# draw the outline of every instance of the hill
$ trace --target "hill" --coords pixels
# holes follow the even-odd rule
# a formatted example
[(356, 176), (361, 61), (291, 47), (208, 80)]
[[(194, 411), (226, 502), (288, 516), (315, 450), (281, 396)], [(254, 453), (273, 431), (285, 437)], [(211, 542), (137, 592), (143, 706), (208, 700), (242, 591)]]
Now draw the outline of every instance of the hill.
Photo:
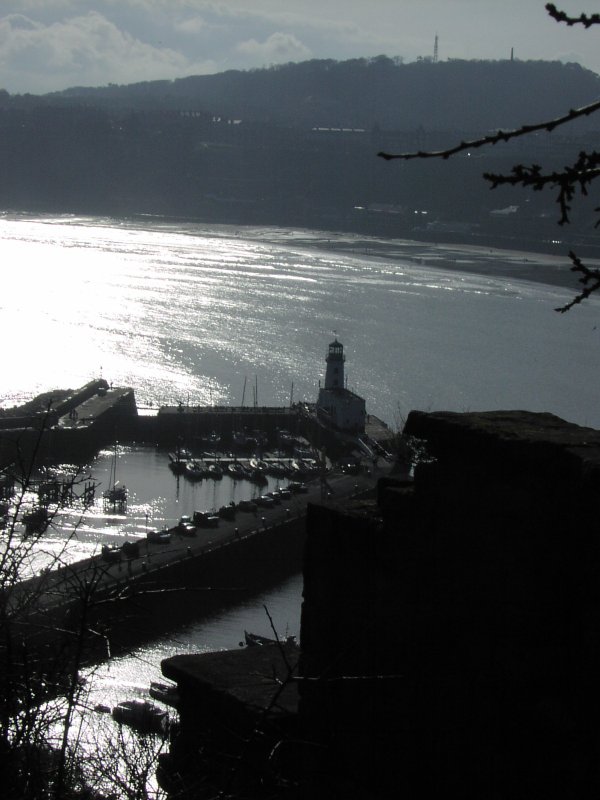
[(228, 71), (220, 74), (89, 89), (76, 88), (46, 96), (52, 102), (64, 100), (97, 104), (107, 108), (195, 109), (242, 120), (298, 127), (327, 126), (370, 128), (375, 125), (388, 129), (404, 130), (422, 127), (428, 130), (486, 130), (492, 128), (515, 126), (527, 120), (556, 115), (571, 107), (586, 104), (600, 94), (600, 76), (575, 64), (538, 61), (473, 61), (455, 60), (435, 63), (425, 60), (407, 64), (382, 56), (371, 59), (355, 59), (347, 61), (316, 60), (252, 71)]
[(528, 193), (506, 187), (490, 192), (482, 173), (507, 173), (515, 163), (542, 163), (549, 168), (563, 167), (580, 151), (595, 149), (600, 118), (593, 116), (549, 134), (542, 133), (444, 161), (383, 163), (376, 152), (444, 148), (461, 139), (557, 115), (598, 98), (600, 77), (578, 66), (549, 62), (417, 62), (406, 65), (385, 57), (340, 62), (312, 61), (269, 69), (118, 86), (76, 88), (43, 96), (0, 94), (0, 209), (122, 215), (151, 214), (226, 223), (318, 227), (382, 235), (565, 250), (584, 241), (596, 247), (594, 198), (578, 203), (572, 226), (558, 230), (554, 191)]

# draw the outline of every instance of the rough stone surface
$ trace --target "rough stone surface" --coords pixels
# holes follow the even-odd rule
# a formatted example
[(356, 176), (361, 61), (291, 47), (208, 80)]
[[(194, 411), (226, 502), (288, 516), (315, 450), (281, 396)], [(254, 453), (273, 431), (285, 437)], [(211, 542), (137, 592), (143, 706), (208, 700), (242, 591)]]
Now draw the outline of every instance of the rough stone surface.
[(598, 528), (598, 477), (600, 473), (600, 432), (568, 423), (552, 415), (513, 410), (482, 413), (410, 413), (404, 433), (424, 440), (432, 460), (417, 467), (413, 481), (387, 479), (379, 486), (379, 507), (367, 519), (353, 511), (318, 505), (309, 510), (301, 639), (301, 674), (316, 679), (301, 684), (300, 713), (311, 730), (327, 743), (330, 771), (357, 791), (410, 797), (455, 796), (474, 798), (593, 797), (599, 791), (600, 645), (600, 554)]

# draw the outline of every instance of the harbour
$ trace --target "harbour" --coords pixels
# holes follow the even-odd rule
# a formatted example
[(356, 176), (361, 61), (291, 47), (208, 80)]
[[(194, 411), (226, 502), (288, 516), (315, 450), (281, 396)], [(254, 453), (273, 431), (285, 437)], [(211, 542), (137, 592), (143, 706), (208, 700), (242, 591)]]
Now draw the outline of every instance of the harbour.
[[(132, 645), (131, 620), (135, 619), (138, 636), (155, 632), (157, 615), (153, 600), (160, 597), (160, 614), (164, 614), (170, 594), (186, 597), (198, 591), (230, 599), (256, 592), (275, 577), (292, 574), (300, 569), (306, 535), (305, 517), (310, 503), (326, 500), (341, 504), (374, 494), (377, 481), (397, 466), (393, 432), (381, 421), (366, 413), (365, 400), (346, 388), (344, 347), (337, 337), (328, 346), (324, 383), (314, 404), (297, 403), (288, 409), (261, 407), (228, 409), (191, 407), (162, 408), (152, 417), (153, 427), (136, 425), (140, 418), (132, 389), (114, 388), (103, 379), (95, 380), (74, 391), (62, 390), (57, 397), (40, 397), (4, 416), (3, 521), (8, 532), (7, 557), (14, 551), (19, 582), (12, 588), (7, 602), (11, 614), (35, 596), (22, 636), (33, 653), (54, 648), (55, 630), (66, 630), (82, 612), (93, 630), (104, 627), (114, 649)], [(241, 485), (243, 497), (207, 508), (189, 507), (177, 519), (149, 527), (146, 513), (144, 533), (129, 533), (126, 538), (108, 543), (96, 536), (91, 553), (85, 559), (71, 557), (69, 536), (61, 522), (60, 510), (77, 506), (81, 511), (73, 539), (91, 507), (117, 519), (127, 517), (130, 490), (116, 475), (120, 475), (117, 437), (127, 439), (132, 449), (147, 441), (149, 430), (179, 492), (179, 482)], [(75, 456), (81, 468), (83, 454), (102, 445), (113, 448), (107, 486), (97, 498), (98, 483), (91, 472), (82, 477), (77, 466), (59, 468), (61, 459)], [(45, 541), (50, 527), (64, 543), (60, 558), (48, 554)], [(32, 558), (19, 562), (19, 547), (32, 555), (47, 556), (32, 572)], [(165, 442), (176, 442), (165, 458)], [(77, 494), (72, 487), (83, 485), (83, 493)]]
[[(387, 420), (396, 428), (410, 408), (525, 407), (550, 410), (584, 424), (597, 424), (596, 348), (592, 346), (597, 302), (557, 325), (551, 311), (566, 292), (555, 285), (494, 277), (493, 255), (484, 254), (490, 271), (483, 277), (466, 253), (470, 273), (461, 273), (454, 250), (452, 271), (433, 268), (414, 242), (407, 253), (400, 242), (390, 259), (383, 242), (376, 258), (330, 247), (296, 250), (291, 235), (278, 243), (206, 229), (186, 232), (114, 225), (109, 221), (59, 219), (9, 222), (3, 239), (24, 253), (34, 239), (49, 257), (29, 260), (37, 277), (26, 300), (8, 284), (5, 293), (7, 325), (17, 332), (23, 319), (34, 318), (44, 340), (23, 328), (24, 361), (16, 347), (4, 353), (5, 389), (0, 402), (5, 412), (43, 393), (54, 398), (56, 386), (81, 388), (103, 379), (106, 393), (89, 401), (119, 409), (117, 416), (98, 414), (106, 424), (90, 425), (84, 402), (61, 415), (63, 456), (95, 481), (95, 502), (87, 508), (81, 498), (56, 510), (56, 519), (42, 535), (44, 555), (70, 563), (90, 560), (107, 585), (97, 633), (115, 618), (121, 632), (114, 638), (97, 636), (96, 662), (85, 669), (87, 704), (113, 706), (126, 699), (147, 699), (151, 682), (161, 680), (160, 661), (176, 655), (237, 648), (245, 630), (272, 636), (267, 608), (279, 633), (298, 635), (303, 586), (295, 555), (286, 563), (285, 538), (296, 519), (294, 504), (287, 523), (285, 505), (219, 522), (220, 543), (213, 547), (215, 528), (199, 528), (193, 538), (173, 534), (171, 552), (147, 544), (148, 531), (174, 528), (182, 518), (279, 490), (291, 478), (269, 475), (266, 487), (230, 478), (192, 480), (171, 470), (169, 454), (187, 446), (198, 459), (229, 462), (235, 433), (263, 428), (256, 415), (266, 408), (264, 425), (289, 431), (308, 441), (308, 430), (320, 456), (335, 462), (335, 445), (328, 441), (311, 413), (322, 389), (324, 345), (332, 339), (329, 327), (340, 327), (349, 357), (351, 391), (367, 399), (367, 421)], [(102, 544), (120, 551), (126, 541), (140, 546), (135, 576), (128, 581), (129, 557), (110, 564), (102, 558)], [(115, 485), (127, 487), (126, 514), (103, 508), (103, 494)], [(263, 580), (247, 553), (261, 540), (274, 555)], [(234, 458), (247, 464), (253, 456), (279, 459), (278, 441), (272, 437), (268, 448), (236, 452)], [(289, 503), (320, 502), (324, 492), (318, 474), (307, 495), (292, 495)], [(244, 518), (243, 557), (233, 559), (236, 521)], [(238, 575), (217, 581), (221, 561), (240, 562)], [(245, 404), (243, 385), (258, 385), (258, 395)], [(352, 473), (342, 473), (352, 500), (356, 481)], [(34, 574), (45, 568), (37, 555), (27, 564)], [(111, 719), (106, 720), (107, 742), (114, 733)], [(7, 425), (1, 440), (16, 441)], [(202, 438), (220, 435), (218, 448)], [(91, 253), (93, 269), (80, 269)], [(198, 548), (198, 556), (187, 556), (187, 546)], [(98, 715), (91, 715), (92, 728), (100, 728)]]

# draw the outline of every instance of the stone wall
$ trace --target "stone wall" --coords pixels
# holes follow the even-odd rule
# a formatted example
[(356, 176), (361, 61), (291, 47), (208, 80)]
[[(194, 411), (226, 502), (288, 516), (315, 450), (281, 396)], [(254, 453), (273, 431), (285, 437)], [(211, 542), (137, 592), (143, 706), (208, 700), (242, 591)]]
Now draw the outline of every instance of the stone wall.
[(600, 711), (597, 677), (600, 666), (600, 558), (597, 509), (600, 468), (600, 432), (567, 423), (549, 414), (506, 412), (464, 414), (412, 412), (404, 432), (425, 440), (432, 460), (417, 467), (413, 483), (388, 479), (380, 484), (378, 504), (347, 507), (317, 506), (309, 507), (301, 639), (301, 713), (314, 735), (328, 746), (321, 768), (333, 785), (344, 787), (348, 796), (388, 796), (391, 789), (411, 798), (453, 794), (466, 798), (588, 797), (599, 790), (597, 719)]

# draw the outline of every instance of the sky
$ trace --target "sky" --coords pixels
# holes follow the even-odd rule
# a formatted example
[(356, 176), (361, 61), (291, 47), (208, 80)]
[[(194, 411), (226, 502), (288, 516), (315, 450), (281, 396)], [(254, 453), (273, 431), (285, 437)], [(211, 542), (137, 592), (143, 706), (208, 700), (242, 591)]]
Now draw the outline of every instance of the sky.
[[(0, 0), (0, 87), (12, 93), (40, 94), (76, 86), (98, 86), (217, 73), (230, 69), (249, 69), (316, 58), (346, 59), (379, 55), (400, 56), (407, 62), (433, 55), (436, 34), (438, 38), (438, 58), (505, 59), (514, 51), (514, 58), (574, 61), (600, 74), (600, 28), (567, 27), (547, 17), (544, 0)], [(597, 4), (579, 0), (558, 0), (557, 6), (572, 15), (597, 11)]]

